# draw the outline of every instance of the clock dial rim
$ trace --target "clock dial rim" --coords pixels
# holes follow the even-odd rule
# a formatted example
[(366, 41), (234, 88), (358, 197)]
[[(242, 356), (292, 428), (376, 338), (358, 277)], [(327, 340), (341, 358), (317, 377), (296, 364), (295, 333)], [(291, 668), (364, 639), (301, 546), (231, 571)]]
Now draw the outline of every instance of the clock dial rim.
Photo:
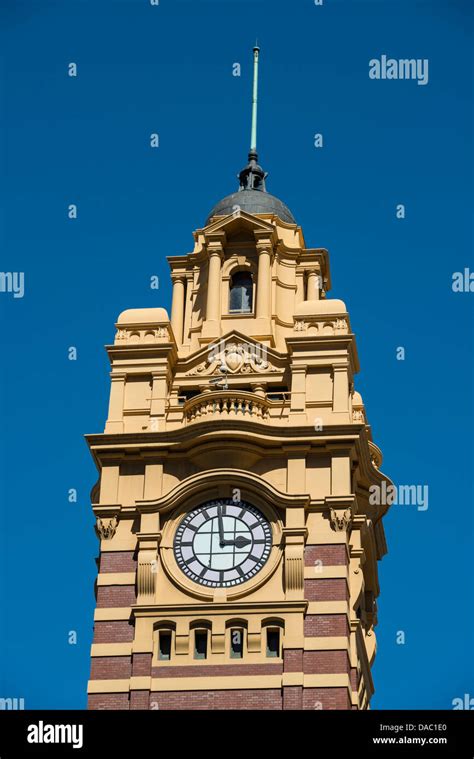
[[(201, 587), (210, 589), (223, 588), (234, 589), (253, 579), (266, 565), (271, 555), (273, 544), (273, 532), (271, 523), (263, 511), (247, 501), (241, 500), (237, 502), (230, 498), (218, 498), (203, 502), (189, 511), (180, 522), (176, 529), (173, 542), (173, 554), (178, 567), (187, 578)], [(247, 552), (234, 549), (232, 554), (245, 557), (226, 569), (207, 566), (201, 561), (194, 550), (194, 539), (189, 547), (189, 529), (191, 525), (196, 535), (203, 526), (211, 524), (211, 541), (215, 548), (217, 536), (214, 530), (219, 506), (224, 508), (223, 518), (231, 517), (236, 521), (240, 519), (247, 529), (247, 533), (252, 536), (252, 544)], [(238, 517), (234, 511), (245, 512), (245, 517), (255, 517), (256, 522), (246, 523), (244, 517)], [(208, 516), (197, 526), (192, 524), (201, 517), (204, 510)], [(221, 549), (216, 551), (216, 556), (221, 557), (229, 552)], [(187, 550), (185, 559), (183, 555), (183, 542)], [(181, 540), (188, 529), (187, 541)], [(212, 562), (212, 547), (210, 553), (201, 555), (209, 556)], [(208, 529), (201, 534), (209, 534)], [(226, 513), (229, 507), (232, 513)], [(262, 545), (261, 553), (255, 556), (260, 550)]]

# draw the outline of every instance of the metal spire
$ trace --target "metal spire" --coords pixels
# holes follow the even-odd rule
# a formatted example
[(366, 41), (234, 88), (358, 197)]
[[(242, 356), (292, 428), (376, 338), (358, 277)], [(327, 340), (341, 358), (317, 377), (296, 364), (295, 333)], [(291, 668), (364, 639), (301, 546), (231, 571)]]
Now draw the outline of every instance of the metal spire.
[(257, 116), (258, 94), (258, 69), (259, 53), (260, 49), (257, 44), (253, 47), (254, 59), (253, 86), (252, 109), (252, 120), (251, 131), (250, 152), (256, 152), (257, 148)]
[(239, 173), (240, 186), (238, 190), (257, 190), (266, 192), (265, 181), (267, 174), (258, 164), (257, 145), (257, 117), (258, 95), (258, 66), (260, 49), (256, 43), (253, 49), (254, 58), (253, 81), (252, 110), (251, 132), (250, 149), (248, 157), (249, 164)]

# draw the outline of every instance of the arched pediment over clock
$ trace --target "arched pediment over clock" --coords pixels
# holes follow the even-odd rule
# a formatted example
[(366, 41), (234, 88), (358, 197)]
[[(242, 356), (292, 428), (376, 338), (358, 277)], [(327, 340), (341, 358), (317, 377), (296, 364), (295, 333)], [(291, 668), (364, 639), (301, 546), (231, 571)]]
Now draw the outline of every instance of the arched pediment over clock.
[(227, 465), (226, 468), (216, 468), (194, 474), (186, 478), (179, 483), (169, 492), (157, 499), (136, 500), (137, 510), (141, 513), (167, 512), (175, 509), (184, 501), (190, 504), (203, 500), (222, 497), (228, 497), (232, 495), (232, 489), (240, 489), (242, 500), (255, 498), (265, 503), (271, 503), (275, 509), (303, 508), (309, 505), (311, 497), (307, 494), (293, 494), (289, 495), (279, 490), (257, 474), (239, 469), (230, 469)]
[(227, 598), (237, 598), (251, 594), (269, 580), (283, 560), (285, 540), (284, 516), (282, 512), (288, 508), (303, 508), (309, 504), (309, 496), (294, 494), (290, 496), (280, 491), (257, 475), (242, 470), (222, 469), (215, 469), (190, 476), (161, 498), (152, 500), (136, 502), (138, 510), (143, 513), (162, 512), (162, 530), (159, 550), (163, 568), (170, 581), (190, 596), (205, 600), (213, 599), (215, 594), (223, 591), (200, 586), (182, 572), (176, 561), (173, 548), (176, 532), (183, 519), (195, 509), (205, 504), (222, 499), (235, 499), (239, 503), (249, 504), (261, 512), (271, 527), (271, 548), (270, 553), (262, 569), (254, 576), (239, 585), (224, 588)]

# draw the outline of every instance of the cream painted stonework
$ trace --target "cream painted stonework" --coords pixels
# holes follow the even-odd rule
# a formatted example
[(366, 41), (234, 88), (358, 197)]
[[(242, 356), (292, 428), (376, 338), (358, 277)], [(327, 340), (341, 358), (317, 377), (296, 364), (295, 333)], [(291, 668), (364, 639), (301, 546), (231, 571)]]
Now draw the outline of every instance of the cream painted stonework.
[[(369, 488), (387, 479), (380, 470), (382, 455), (372, 439), (362, 399), (354, 388), (354, 376), (359, 370), (356, 342), (344, 302), (328, 297), (331, 283), (327, 250), (306, 248), (302, 228), (271, 214), (252, 215), (241, 211), (226, 217), (215, 217), (195, 232), (192, 252), (169, 258), (173, 288), (171, 319), (164, 308), (128, 309), (118, 316), (114, 344), (107, 347), (111, 365), (110, 405), (104, 434), (86, 436), (100, 475), (92, 497), (102, 557), (116, 555), (119, 569), (98, 572), (98, 592), (114, 591), (96, 610), (95, 622), (130, 622), (134, 639), (93, 642), (92, 658), (110, 658), (111, 672), (117, 657), (149, 656), (150, 666), (144, 673), (90, 679), (90, 696), (127, 694), (132, 708), (149, 708), (155, 693), (259, 689), (297, 693), (296, 708), (311, 708), (302, 693), (322, 693), (322, 708), (332, 708), (331, 693), (347, 694), (347, 708), (367, 709), (373, 690), (371, 668), (376, 649), (377, 597), (379, 593), (377, 562), (387, 552), (382, 521), (386, 507), (369, 505)], [(191, 581), (179, 568), (173, 547), (176, 529), (189, 510), (209, 501), (234, 496), (260, 509), (272, 527), (272, 547), (267, 563), (254, 577), (232, 588), (208, 588)], [(303, 652), (301, 661), (313, 661), (310, 656), (346, 652), (350, 669), (311, 670), (288, 668), (284, 653)], [(249, 313), (230, 312), (229, 291), (236, 271), (251, 274), (252, 302)], [(265, 631), (270, 624), (281, 630), (281, 650), (276, 658), (267, 658)], [(231, 658), (229, 636), (234, 625), (244, 630), (243, 658)], [(159, 629), (169, 629), (172, 637), (170, 660), (159, 660), (158, 641)], [(195, 629), (208, 630), (207, 659), (194, 658)], [(245, 664), (281, 663), (281, 672), (251, 675)], [(336, 634), (312, 633), (312, 628), (338, 619), (348, 623)], [(333, 550), (348, 561), (311, 559), (317, 555), (330, 556)], [(182, 666), (211, 668), (196, 677)], [(146, 695), (141, 707), (133, 707), (133, 694)], [(213, 665), (235, 666), (235, 676)], [(119, 563), (133, 552), (132, 566)], [(127, 587), (137, 598), (123, 601)], [(347, 595), (334, 589), (347, 587)]]

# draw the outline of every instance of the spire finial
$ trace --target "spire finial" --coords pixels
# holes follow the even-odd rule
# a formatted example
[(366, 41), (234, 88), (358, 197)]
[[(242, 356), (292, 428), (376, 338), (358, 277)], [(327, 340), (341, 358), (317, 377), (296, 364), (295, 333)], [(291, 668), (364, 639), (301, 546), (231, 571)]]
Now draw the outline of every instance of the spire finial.
[(253, 49), (254, 57), (253, 84), (252, 109), (252, 120), (251, 133), (250, 152), (257, 152), (257, 117), (258, 95), (258, 64), (260, 47), (259, 49), (257, 41)]
[(250, 149), (248, 157), (249, 163), (239, 174), (240, 185), (239, 190), (257, 190), (266, 192), (265, 183), (265, 179), (267, 175), (258, 164), (257, 145), (257, 116), (258, 94), (258, 72), (259, 54), (260, 50), (257, 40), (253, 49), (254, 60), (253, 79), (252, 110), (251, 134), (250, 145)]

